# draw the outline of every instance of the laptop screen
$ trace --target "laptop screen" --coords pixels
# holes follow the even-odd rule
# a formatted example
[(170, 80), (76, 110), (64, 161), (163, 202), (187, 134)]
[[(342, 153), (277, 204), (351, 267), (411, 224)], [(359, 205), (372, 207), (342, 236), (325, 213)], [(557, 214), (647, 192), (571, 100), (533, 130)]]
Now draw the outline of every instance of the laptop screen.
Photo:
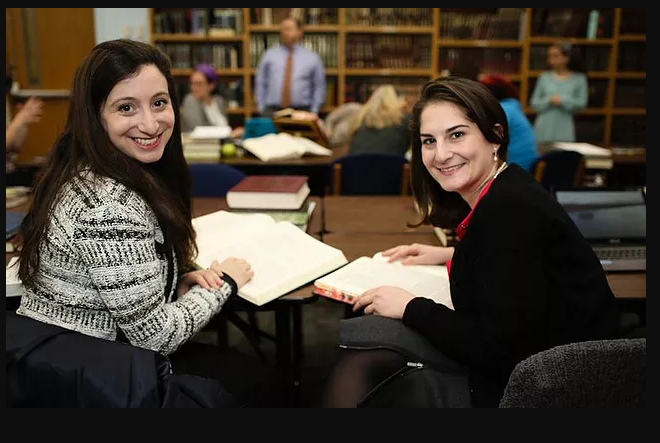
[(628, 242), (643, 243), (646, 239), (646, 202), (642, 190), (594, 190), (559, 190), (555, 192), (556, 199), (566, 210), (584, 236), (589, 240), (593, 242), (623, 243)]

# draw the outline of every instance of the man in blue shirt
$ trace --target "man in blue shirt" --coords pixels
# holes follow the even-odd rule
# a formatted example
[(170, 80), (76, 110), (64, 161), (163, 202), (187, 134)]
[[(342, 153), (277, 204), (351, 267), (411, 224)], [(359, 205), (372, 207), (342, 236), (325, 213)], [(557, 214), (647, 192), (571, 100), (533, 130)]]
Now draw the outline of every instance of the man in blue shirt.
[(322, 61), (318, 55), (300, 44), (303, 33), (300, 22), (296, 18), (288, 17), (282, 21), (280, 31), (281, 44), (267, 50), (261, 58), (257, 71), (256, 77), (255, 94), (260, 114), (268, 116), (280, 109), (289, 108), (318, 114), (326, 96), (326, 86), (325, 71)]

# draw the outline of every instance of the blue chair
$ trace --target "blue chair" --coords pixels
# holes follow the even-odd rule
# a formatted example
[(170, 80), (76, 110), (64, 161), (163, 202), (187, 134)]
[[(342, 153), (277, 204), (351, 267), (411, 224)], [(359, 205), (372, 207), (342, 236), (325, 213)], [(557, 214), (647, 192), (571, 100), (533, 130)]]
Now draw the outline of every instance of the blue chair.
[(568, 189), (582, 186), (586, 170), (586, 162), (583, 154), (575, 151), (556, 150), (552, 150), (539, 157), (532, 166), (532, 170), (536, 179), (549, 191), (556, 189)]
[(272, 118), (266, 117), (255, 117), (247, 120), (245, 124), (244, 131), (243, 139), (257, 138), (263, 136), (270, 134), (274, 134), (278, 133), (277, 129), (274, 123)]
[(229, 189), (244, 179), (247, 175), (243, 172), (229, 165), (218, 163), (195, 163), (189, 165), (193, 186), (193, 197), (225, 197)]
[(410, 195), (410, 166), (408, 161), (405, 157), (391, 154), (371, 154), (364, 154), (346, 155), (335, 160), (332, 164), (331, 190), (334, 195)]

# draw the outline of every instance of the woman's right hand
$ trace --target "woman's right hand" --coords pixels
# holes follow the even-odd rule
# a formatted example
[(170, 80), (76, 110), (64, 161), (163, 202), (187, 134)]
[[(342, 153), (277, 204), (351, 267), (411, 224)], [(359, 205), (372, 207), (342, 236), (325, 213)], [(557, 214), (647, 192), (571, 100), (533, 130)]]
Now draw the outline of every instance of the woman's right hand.
[(404, 245), (393, 248), (383, 252), (382, 255), (387, 258), (389, 263), (401, 260), (403, 265), (442, 265), (451, 260), (455, 249), (451, 247), (440, 247), (418, 244)]
[(229, 258), (221, 263), (214, 261), (211, 266), (211, 269), (221, 274), (219, 275), (225, 274), (232, 278), (236, 283), (239, 289), (243, 287), (246, 283), (250, 281), (254, 275), (254, 272), (248, 262), (242, 259), (234, 258)]

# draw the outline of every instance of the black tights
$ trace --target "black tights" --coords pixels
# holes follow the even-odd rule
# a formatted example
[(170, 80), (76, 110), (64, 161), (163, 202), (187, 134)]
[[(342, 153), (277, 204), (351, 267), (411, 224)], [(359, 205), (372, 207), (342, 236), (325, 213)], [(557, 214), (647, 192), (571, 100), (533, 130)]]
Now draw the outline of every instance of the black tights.
[(360, 406), (360, 402), (366, 398), (370, 392), (389, 377), (407, 365), (407, 359), (393, 351), (384, 349), (362, 351), (346, 350), (342, 348), (337, 362), (333, 370), (323, 395), (322, 406), (328, 408), (355, 408)]

